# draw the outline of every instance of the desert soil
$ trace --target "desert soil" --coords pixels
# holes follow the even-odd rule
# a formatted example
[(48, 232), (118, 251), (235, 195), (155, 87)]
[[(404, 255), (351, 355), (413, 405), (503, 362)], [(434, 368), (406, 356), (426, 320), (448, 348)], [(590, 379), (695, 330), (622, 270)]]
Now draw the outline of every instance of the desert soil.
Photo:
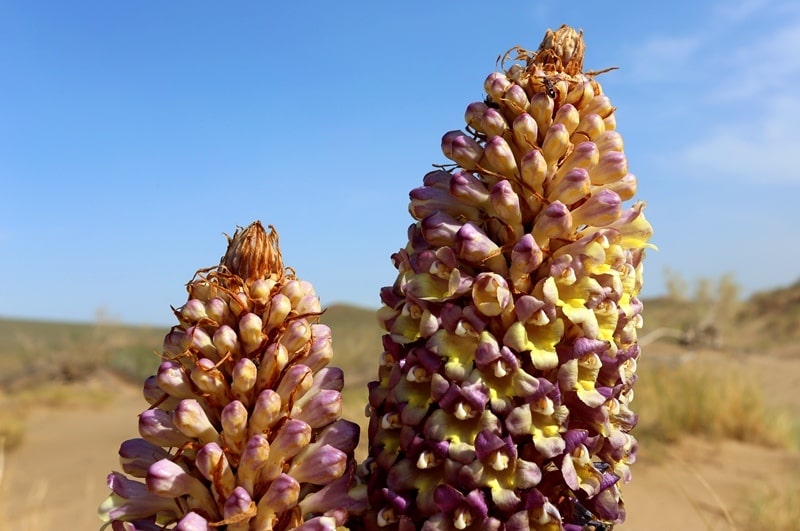
[[(121, 441), (137, 436), (137, 416), (145, 405), (138, 387), (112, 380), (113, 398), (103, 406), (62, 408), (34, 407), (28, 412), (24, 443), (6, 456), (0, 492), (0, 530), (39, 531), (58, 529), (89, 530), (100, 528), (95, 509), (107, 494), (105, 476), (118, 467), (116, 452)], [(800, 454), (729, 441), (710, 441), (690, 437), (675, 446), (641, 448), (638, 461), (633, 467), (634, 480), (623, 488), (628, 518), (622, 529), (654, 531), (728, 529), (725, 510), (735, 517), (746, 512), (754, 489), (776, 489), (795, 481), (800, 467)], [(770, 397), (778, 402), (800, 408), (795, 390), (800, 382), (800, 354), (782, 357), (751, 357), (741, 362), (772, 373)]]

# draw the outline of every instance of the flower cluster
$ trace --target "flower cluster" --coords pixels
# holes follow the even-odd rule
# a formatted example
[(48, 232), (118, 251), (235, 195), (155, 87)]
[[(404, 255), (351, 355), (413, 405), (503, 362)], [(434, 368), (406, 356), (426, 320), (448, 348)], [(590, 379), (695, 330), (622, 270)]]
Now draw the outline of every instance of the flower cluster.
[(311, 285), (283, 268), (274, 229), (268, 234), (257, 221), (232, 237), (219, 267), (199, 272), (187, 287), (189, 300), (174, 312), (179, 323), (165, 336), (161, 366), (144, 384), (144, 395), (150, 407), (139, 416), (139, 438), (123, 442), (119, 450), (122, 471), (107, 476), (111, 494), (100, 507), (100, 516), (116, 530), (189, 530), (224, 529), (231, 531), (262, 530), (333, 530), (346, 524), (349, 515), (363, 511), (366, 497), (363, 486), (356, 486), (354, 451), (359, 439), (359, 426), (341, 418), (343, 371), (327, 366), (332, 357), (331, 330), (318, 322), (321, 307)]
[[(603, 528), (625, 520), (620, 485), (628, 481), (638, 445), (630, 432), (637, 420), (630, 408), (639, 350), (636, 333), (641, 324), (642, 257), (652, 230), (642, 213), (643, 203), (623, 205), (636, 194), (636, 177), (628, 171), (622, 138), (615, 128), (614, 108), (592, 72), (583, 73), (583, 35), (564, 26), (548, 33), (537, 52), (514, 49), (503, 59), (503, 71), (490, 74), (484, 84), (487, 97), (466, 107), (466, 130), (445, 133), (441, 151), (456, 164), (427, 173), (422, 186), (410, 192), (410, 213), (416, 221), (410, 226), (407, 246), (392, 257), (398, 273), (395, 283), (382, 289), (379, 317), (386, 332), (377, 380), (369, 386), (369, 456), (362, 469), (368, 487), (370, 508), (364, 519), (369, 529), (568, 530)], [(513, 53), (514, 65), (504, 68)]]

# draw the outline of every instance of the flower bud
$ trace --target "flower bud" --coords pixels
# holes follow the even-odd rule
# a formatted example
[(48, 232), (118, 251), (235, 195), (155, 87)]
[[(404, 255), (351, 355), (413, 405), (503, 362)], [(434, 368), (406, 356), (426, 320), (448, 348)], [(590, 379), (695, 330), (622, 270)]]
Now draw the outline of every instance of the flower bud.
[(549, 166), (554, 164), (564, 155), (571, 144), (569, 140), (569, 132), (563, 124), (559, 123), (554, 123), (548, 128), (542, 143), (542, 153)]
[(475, 265), (488, 264), (494, 270), (496, 266), (505, 272), (505, 260), (502, 255), (498, 246), (482, 231), (474, 225), (466, 222), (456, 234), (456, 251), (458, 256)]
[(548, 200), (553, 201), (558, 200), (565, 204), (570, 205), (588, 196), (590, 192), (592, 182), (588, 170), (578, 167), (570, 170), (559, 180), (555, 182), (547, 196)]
[(468, 172), (460, 171), (453, 174), (449, 187), (450, 193), (453, 197), (465, 203), (475, 206), (482, 206), (488, 201), (489, 193), (484, 184), (472, 174)]
[(551, 127), (554, 108), (554, 100), (544, 93), (537, 93), (530, 98), (530, 102), (528, 112), (536, 121), (538, 126), (538, 131), (546, 131)]
[(180, 399), (194, 396), (194, 392), (190, 380), (187, 375), (181, 364), (171, 361), (165, 361), (160, 364), (157, 373), (157, 383), (159, 388), (173, 397)]
[[(521, 160), (520, 167), (522, 180), (529, 189), (537, 193), (541, 193), (545, 179), (547, 175), (547, 162), (540, 150), (534, 149), (528, 152)], [(536, 198), (531, 197), (531, 202)]]
[(293, 355), (303, 348), (311, 339), (311, 327), (305, 319), (297, 319), (289, 322), (287, 326), (286, 330), (280, 339), (280, 343), (286, 347), (291, 359)]
[(571, 213), (567, 207), (559, 201), (554, 201), (543, 210), (536, 218), (532, 231), (532, 235), (537, 245), (541, 247), (546, 246), (549, 239), (565, 236), (571, 229), (573, 222)]
[(175, 531), (210, 531), (211, 529), (207, 520), (203, 516), (193, 511), (189, 511), (184, 517), (179, 520), (175, 526)]
[(247, 436), (248, 424), (248, 411), (242, 402), (235, 400), (225, 406), (220, 415), (220, 421), (222, 429), (222, 436), (226, 447), (237, 455), (241, 454)]
[(524, 89), (519, 84), (512, 84), (506, 91), (503, 98), (503, 102), (508, 109), (515, 115), (526, 112), (529, 106), (529, 101)]
[(618, 195), (612, 191), (603, 189), (593, 195), (583, 204), (572, 211), (572, 217), (573, 227), (577, 227), (583, 225), (596, 227), (608, 225), (617, 220), (621, 214), (621, 201)]
[(184, 337), (184, 349), (189, 350), (199, 356), (217, 360), (219, 359), (216, 349), (210, 337), (206, 331), (197, 326), (192, 326), (187, 328)]
[(465, 121), (468, 126), (480, 131), (483, 132), (481, 126), (481, 122), (485, 113), (490, 108), (483, 102), (473, 102), (468, 105), (465, 114)]
[(580, 122), (571, 136), (572, 143), (577, 143), (584, 141), (596, 141), (605, 131), (605, 124), (602, 118), (596, 114), (589, 114), (584, 116), (583, 114)]
[(621, 135), (617, 131), (609, 130), (599, 135), (595, 141), (598, 149), (601, 155), (611, 151), (616, 151), (623, 152), (623, 140)]
[(236, 486), (236, 480), (225, 453), (217, 443), (211, 442), (204, 445), (197, 453), (195, 459), (195, 463), (200, 473), (212, 484), (212, 491), (216, 499), (224, 502), (231, 494)]
[(157, 461), (162, 459), (169, 458), (170, 454), (160, 446), (147, 441), (143, 439), (131, 439), (122, 443), (119, 450), (120, 463), (124, 472), (134, 477), (143, 478), (145, 477), (150, 466)]
[(264, 389), (257, 397), (249, 423), (249, 434), (263, 433), (270, 429), (281, 417), (282, 403), (280, 396), (277, 392), (271, 389)]
[(477, 142), (460, 131), (452, 131), (445, 134), (442, 139), (441, 149), (444, 155), (455, 162), (464, 169), (469, 170), (475, 169), (483, 155), (483, 149)]
[(491, 108), (488, 108), (482, 117), (479, 130), (489, 137), (494, 136), (503, 136), (509, 128), (508, 124), (502, 114), (495, 109)]
[(180, 447), (190, 441), (190, 436), (187, 436), (177, 429), (169, 413), (159, 409), (149, 409), (140, 414), (138, 429), (142, 438), (151, 443), (165, 448), (176, 447)]
[(294, 308), (298, 315), (303, 316), (314, 316), (319, 315), (322, 311), (319, 297), (313, 294), (303, 296)]
[(342, 409), (342, 398), (340, 392), (333, 390), (321, 390), (312, 397), (301, 411), (296, 406), (290, 415), (295, 419), (306, 421), (313, 428), (320, 428), (329, 424), (340, 417)]
[(265, 333), (269, 333), (285, 320), (292, 308), (291, 299), (282, 293), (276, 293), (271, 299), (267, 309), (264, 314), (262, 329)]
[(173, 415), (173, 421), (176, 428), (188, 437), (197, 438), (203, 443), (212, 442), (217, 442), (219, 439), (219, 434), (208, 418), (206, 413), (195, 399), (184, 399), (179, 404)]
[(249, 438), (242, 452), (237, 472), (237, 480), (239, 485), (252, 495), (255, 491), (255, 485), (260, 475), (261, 471), (267, 464), (270, 457), (270, 446), (267, 437), (261, 433), (257, 433)]
[(249, 528), (248, 522), (256, 512), (256, 506), (247, 490), (240, 486), (237, 486), (225, 502), (223, 509), (223, 517), (230, 522), (228, 529), (232, 531), (247, 531)]
[(496, 215), (503, 223), (511, 229), (515, 240), (523, 234), (522, 217), (519, 196), (514, 192), (510, 183), (506, 179), (498, 182), (491, 188), (490, 201)]
[(605, 119), (606, 118), (613, 113), (614, 109), (607, 95), (602, 94), (598, 94), (583, 108), (581, 110), (583, 114), (596, 114)]
[(557, 110), (552, 123), (559, 123), (564, 125), (569, 135), (571, 135), (577, 128), (580, 122), (581, 116), (579, 112), (573, 105), (566, 103)]
[(299, 482), (287, 474), (280, 474), (270, 485), (266, 492), (259, 501), (257, 507), (257, 513), (252, 526), (253, 529), (273, 529), (277, 519), (277, 515), (294, 507), (297, 503), (300, 492), (300, 486)]
[(234, 366), (232, 370), (231, 383), (231, 390), (234, 398), (238, 401), (245, 405), (250, 405), (257, 378), (257, 368), (253, 361), (248, 358), (241, 358)]
[(512, 82), (507, 77), (504, 73), (498, 72), (494, 72), (488, 76), (484, 82), (484, 91), (495, 101), (500, 101), (504, 96), (507, 90), (512, 86)]
[(191, 324), (195, 324), (199, 321), (207, 317), (206, 310), (204, 302), (198, 299), (190, 299), (180, 310), (180, 318), (185, 322)]
[(239, 334), (244, 352), (248, 354), (253, 352), (260, 347), (265, 335), (262, 331), (263, 326), (262, 319), (257, 315), (253, 313), (247, 313), (239, 319)]
[(567, 94), (565, 102), (571, 104), (580, 109), (584, 108), (592, 99), (595, 94), (592, 84), (591, 79), (586, 76), (580, 76), (578, 82), (573, 85)]
[(637, 180), (634, 174), (629, 173), (615, 182), (609, 183), (605, 188), (616, 193), (623, 202), (633, 198), (635, 196), (637, 189)]
[(319, 324), (313, 324), (311, 327), (311, 337), (312, 337), (310, 349), (307, 357), (303, 358), (302, 363), (315, 371), (327, 365), (332, 356), (332, 349), (331, 330), (327, 325)]
[(223, 300), (221, 298), (215, 297), (206, 304), (206, 311), (208, 318), (220, 324), (224, 323), (228, 319), (229, 311), (227, 303)]
[(201, 358), (196, 364), (190, 374), (190, 378), (197, 388), (207, 395), (206, 399), (209, 403), (216, 404), (222, 404), (226, 403), (231, 395), (228, 382), (225, 375), (216, 367), (215, 363), (206, 358)]
[(509, 277), (513, 285), (517, 290), (526, 291), (526, 287), (530, 286), (529, 275), (539, 267), (543, 259), (543, 254), (540, 248), (531, 234), (525, 234), (519, 240), (512, 250)]
[(457, 231), (462, 225), (449, 215), (442, 212), (437, 212), (424, 218), (421, 223), (421, 229), (423, 237), (432, 245), (448, 245), (453, 243)]
[(306, 459), (294, 459), (288, 473), (301, 482), (322, 485), (329, 483), (342, 476), (345, 470), (347, 459), (346, 454), (330, 445), (324, 445)]
[(289, 367), (282, 377), (276, 388), (276, 392), (285, 406), (294, 403), (295, 399), (301, 397), (311, 388), (313, 381), (313, 374), (310, 368), (304, 365), (298, 364)]
[(492, 136), (486, 142), (484, 150), (484, 155), (491, 166), (496, 172), (511, 179), (517, 171), (517, 164), (513, 153), (510, 147), (503, 137), (499, 136)]
[(239, 339), (236, 332), (229, 325), (221, 325), (214, 333), (212, 341), (216, 349), (219, 356), (223, 357), (229, 354), (239, 354), (240, 348)]
[(535, 119), (530, 115), (526, 113), (522, 113), (515, 118), (512, 124), (514, 139), (517, 146), (525, 152), (529, 151), (537, 145), (538, 125)]
[(592, 184), (597, 185), (602, 185), (615, 182), (623, 178), (627, 173), (627, 160), (623, 152), (616, 151), (606, 151), (600, 158), (598, 166), (591, 171)]
[(184, 331), (180, 329), (172, 329), (165, 337), (162, 344), (164, 355), (170, 358), (175, 358), (181, 355), (184, 351), (187, 344)]
[(200, 509), (214, 517), (218, 517), (216, 505), (210, 493), (203, 483), (189, 474), (176, 463), (168, 459), (163, 459), (151, 465), (146, 478), (146, 484), (149, 491), (160, 496), (174, 498), (187, 496), (189, 506), (193, 509)]
[[(573, 150), (564, 160), (555, 174), (554, 181), (558, 181), (570, 171), (576, 168), (582, 168), (591, 171), (598, 163), (600, 159), (599, 151), (594, 143), (590, 142), (581, 142), (575, 146)], [(555, 183), (550, 183), (551, 188)]]

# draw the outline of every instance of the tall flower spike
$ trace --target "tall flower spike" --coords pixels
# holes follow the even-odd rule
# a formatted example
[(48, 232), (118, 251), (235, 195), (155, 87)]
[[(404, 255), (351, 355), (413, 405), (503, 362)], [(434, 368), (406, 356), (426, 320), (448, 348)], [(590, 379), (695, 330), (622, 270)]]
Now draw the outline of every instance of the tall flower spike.
[(292, 271), (284, 268), (274, 228), (268, 233), (258, 221), (230, 237), (227, 250), (218, 267), (199, 271), (188, 285), (188, 302), (175, 312), (179, 322), (164, 339), (163, 361), (156, 374), (146, 380), (145, 395), (156, 406), (139, 415), (140, 438), (123, 442), (119, 451), (122, 471), (143, 481), (130, 480), (117, 471), (108, 476), (111, 494), (100, 506), (100, 517), (115, 529), (170, 529), (287, 530), (333, 523), (343, 529), (350, 515), (361, 515), (366, 503), (364, 488), (356, 485), (354, 452), (359, 436), (358, 426), (341, 419), (342, 371), (326, 366), (332, 355), (329, 329), (318, 323), (319, 303), (310, 284), (296, 279)]
[[(652, 230), (642, 213), (643, 203), (623, 204), (636, 194), (636, 178), (629, 173), (621, 137), (615, 130), (614, 108), (592, 72), (583, 72), (584, 43), (582, 33), (565, 26), (547, 33), (536, 53), (515, 47), (502, 60), (503, 71), (490, 74), (483, 83), (487, 97), (466, 107), (467, 128), (444, 134), (442, 150), (458, 166), (430, 173), (411, 195), (412, 224), (408, 246), (395, 256), (398, 279), (380, 292), (385, 305), (379, 313), (386, 332), (377, 381), (370, 383), (369, 459), (362, 469), (371, 503), (363, 521), (368, 529), (584, 529), (621, 523), (626, 516), (618, 484), (628, 482), (637, 444), (629, 432), (637, 420), (629, 407), (638, 351), (636, 328), (640, 320), (641, 260)], [(631, 359), (629, 372), (619, 370), (620, 356)], [(446, 268), (429, 266), (435, 258), (447, 256)], [(458, 289), (448, 289), (445, 279), (458, 280)]]

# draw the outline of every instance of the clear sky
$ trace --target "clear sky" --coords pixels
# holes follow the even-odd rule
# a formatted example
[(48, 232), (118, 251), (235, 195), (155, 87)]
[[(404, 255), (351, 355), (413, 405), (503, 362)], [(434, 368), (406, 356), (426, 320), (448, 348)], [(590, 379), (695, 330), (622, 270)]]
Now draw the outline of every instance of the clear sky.
[(168, 325), (174, 321), (169, 306), (185, 302), (185, 285), (197, 269), (217, 264), (227, 244), (223, 234), (257, 219), (278, 229), (285, 262), (315, 286), (324, 306), (340, 302), (378, 308), (380, 288), (396, 279), (389, 256), (406, 243), (408, 193), (434, 164), (446, 162), (439, 145), (444, 132), (462, 128), (465, 106), (484, 97), (482, 85), (499, 55), (517, 44), (535, 50), (546, 30), (566, 23), (584, 30), (587, 70), (619, 66), (599, 79), (617, 109), (617, 121), (660, 251), (647, 254), (644, 296), (664, 294), (664, 270), (668, 267), (689, 279), (732, 273), (747, 292), (790, 284), (800, 277), (798, 125), (800, 121), (800, 5), (794, 0), (691, 2), (426, 1), (266, 2), (0, 1), (0, 316), (91, 322), (99, 312), (126, 323)]

